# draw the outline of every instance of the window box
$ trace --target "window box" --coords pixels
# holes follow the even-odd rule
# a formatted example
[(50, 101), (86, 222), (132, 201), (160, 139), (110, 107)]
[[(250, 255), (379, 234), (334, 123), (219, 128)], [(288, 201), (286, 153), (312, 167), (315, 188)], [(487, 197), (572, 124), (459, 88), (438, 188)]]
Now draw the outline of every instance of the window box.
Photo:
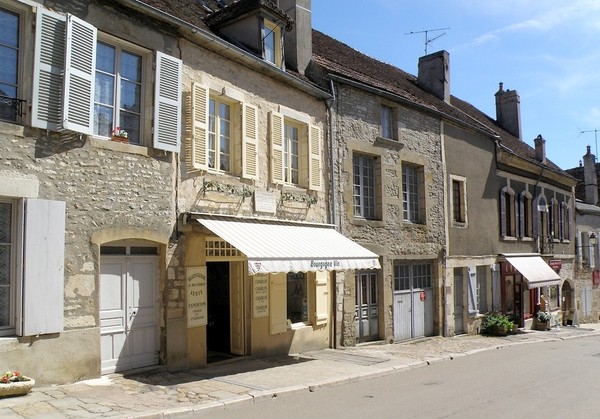
[(111, 140), (111, 141), (123, 143), (127, 143), (129, 142), (128, 137), (120, 136), (116, 135), (112, 135)]

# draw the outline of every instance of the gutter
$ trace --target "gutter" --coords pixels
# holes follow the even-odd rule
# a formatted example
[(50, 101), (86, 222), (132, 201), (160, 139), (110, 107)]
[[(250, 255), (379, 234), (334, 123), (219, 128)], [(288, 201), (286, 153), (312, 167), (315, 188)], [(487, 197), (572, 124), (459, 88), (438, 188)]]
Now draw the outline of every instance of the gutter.
[(184, 21), (174, 16), (168, 14), (139, 0), (113, 0), (117, 3), (130, 9), (166, 23), (174, 26), (180, 35), (196, 43), (196, 44), (246, 66), (251, 69), (258, 71), (272, 78), (290, 85), (304, 92), (321, 99), (331, 99), (330, 94), (313, 84), (285, 72), (242, 49), (225, 41), (214, 34)]

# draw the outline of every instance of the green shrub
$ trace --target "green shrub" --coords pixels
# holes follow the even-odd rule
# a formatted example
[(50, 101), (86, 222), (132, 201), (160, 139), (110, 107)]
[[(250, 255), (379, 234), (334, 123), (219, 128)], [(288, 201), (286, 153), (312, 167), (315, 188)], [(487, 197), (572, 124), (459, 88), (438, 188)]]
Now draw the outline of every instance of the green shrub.
[(491, 335), (505, 335), (507, 332), (512, 330), (514, 323), (509, 318), (509, 317), (501, 313), (495, 312), (489, 312), (485, 314), (482, 324), (482, 334)]

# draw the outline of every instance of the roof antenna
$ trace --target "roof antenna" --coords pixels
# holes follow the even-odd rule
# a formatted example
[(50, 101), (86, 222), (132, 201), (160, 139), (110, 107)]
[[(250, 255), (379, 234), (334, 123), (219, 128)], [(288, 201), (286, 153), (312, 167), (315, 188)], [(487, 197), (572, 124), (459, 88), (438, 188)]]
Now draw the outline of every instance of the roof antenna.
[(406, 33), (405, 34), (405, 35), (409, 35), (423, 33), (425, 34), (425, 55), (427, 55), (428, 50), (428, 46), (430, 43), (446, 34), (446, 32), (443, 33), (434, 37), (435, 38), (429, 38), (428, 36), (429, 32), (435, 32), (452, 29), (450, 28), (441, 28), (437, 29), (430, 29), (419, 31), (413, 31)]
[(598, 129), (596, 129), (584, 131), (578, 128), (580, 132), (578, 136), (579, 138), (582, 134), (586, 133), (590, 133), (593, 132), (595, 136), (595, 153), (596, 151), (595, 158), (597, 161), (598, 157), (598, 144), (597, 135), (600, 130)]

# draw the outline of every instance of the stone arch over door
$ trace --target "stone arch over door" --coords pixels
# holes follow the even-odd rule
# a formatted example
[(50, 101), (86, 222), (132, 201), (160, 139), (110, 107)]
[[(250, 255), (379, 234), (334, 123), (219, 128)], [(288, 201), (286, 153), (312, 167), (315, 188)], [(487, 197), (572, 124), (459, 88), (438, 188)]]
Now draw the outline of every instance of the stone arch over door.
[(561, 290), (562, 301), (561, 302), (561, 309), (563, 312), (563, 318), (567, 318), (566, 317), (571, 309), (575, 309), (576, 305), (575, 304), (575, 296), (574, 287), (570, 280), (565, 280), (562, 285)]

